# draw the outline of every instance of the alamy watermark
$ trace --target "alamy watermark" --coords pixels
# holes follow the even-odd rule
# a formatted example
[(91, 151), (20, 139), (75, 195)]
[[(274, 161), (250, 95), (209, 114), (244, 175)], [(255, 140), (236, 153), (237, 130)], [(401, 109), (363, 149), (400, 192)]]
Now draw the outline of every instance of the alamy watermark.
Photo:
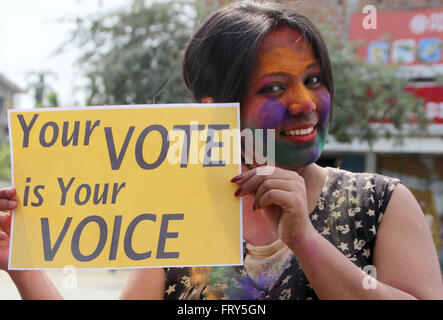
[(363, 267), (363, 272), (367, 273), (366, 274), (362, 281), (362, 285), (364, 289), (368, 290), (373, 289), (377, 289), (377, 282), (376, 267), (372, 265), (367, 265)]
[[(241, 155), (245, 164), (249, 164), (266, 165), (266, 167), (256, 169), (258, 175), (267, 175), (273, 172), (275, 165), (275, 129), (243, 129), (241, 132), (237, 129), (230, 129), (228, 125), (221, 124), (205, 126), (193, 120), (189, 125), (176, 125), (168, 133), (167, 140), (169, 145), (166, 158), (168, 162), (173, 165), (180, 164), (180, 167), (185, 168), (189, 165), (201, 164), (205, 167), (220, 167), (229, 164), (240, 164)], [(243, 155), (239, 144), (243, 140)]]
[(77, 270), (74, 266), (70, 265), (68, 265), (63, 268), (63, 272), (64, 276), (62, 281), (62, 285), (63, 289), (68, 290), (76, 290), (78, 286), (78, 281)]

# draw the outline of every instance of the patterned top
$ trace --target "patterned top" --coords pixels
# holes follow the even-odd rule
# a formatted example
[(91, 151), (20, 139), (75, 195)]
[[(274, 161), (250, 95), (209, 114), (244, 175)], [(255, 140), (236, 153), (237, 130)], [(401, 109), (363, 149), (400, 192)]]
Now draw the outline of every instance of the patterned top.
[[(373, 252), (377, 231), (390, 198), (399, 180), (376, 174), (356, 173), (328, 167), (328, 173), (315, 209), (310, 215), (311, 221), (316, 230), (336, 247), (349, 259), (360, 268), (372, 264)], [(273, 275), (271, 284), (265, 279), (269, 277), (269, 272), (263, 272), (262, 279), (249, 275), (244, 266), (170, 268), (166, 269), (165, 299), (294, 299), (301, 300), (318, 298), (305, 275), (294, 254), (286, 246), (286, 251), (280, 250), (269, 259), (275, 264), (277, 256), (279, 266), (276, 270), (277, 275)], [(246, 242), (243, 249), (246, 254)]]

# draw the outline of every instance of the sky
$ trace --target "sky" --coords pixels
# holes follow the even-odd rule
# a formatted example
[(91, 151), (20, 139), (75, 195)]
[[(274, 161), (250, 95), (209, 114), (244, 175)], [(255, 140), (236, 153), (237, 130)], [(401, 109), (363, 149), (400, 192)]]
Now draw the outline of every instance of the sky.
[[(58, 94), (60, 106), (66, 107), (84, 105), (85, 98), (80, 87), (86, 83), (78, 67), (74, 65), (75, 60), (79, 53), (70, 46), (70, 51), (55, 55), (54, 52), (69, 38), (69, 34), (75, 26), (73, 22), (78, 15), (82, 16), (132, 3), (128, 0), (0, 0), (0, 73), (24, 90), (28, 89), (28, 85), (32, 80), (31, 72), (50, 72), (54, 74), (48, 77), (49, 86)], [(17, 95), (15, 101), (15, 108), (29, 108), (34, 106), (33, 92), (29, 89), (27, 93)]]

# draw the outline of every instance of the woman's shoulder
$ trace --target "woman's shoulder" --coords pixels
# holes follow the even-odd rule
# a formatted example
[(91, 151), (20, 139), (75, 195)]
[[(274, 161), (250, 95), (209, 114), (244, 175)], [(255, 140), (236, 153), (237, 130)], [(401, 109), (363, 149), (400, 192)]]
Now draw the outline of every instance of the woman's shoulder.
[(397, 178), (376, 173), (358, 172), (353, 172), (341, 169), (340, 168), (326, 167), (328, 171), (327, 186), (325, 182), (325, 187), (333, 189), (342, 189), (349, 192), (354, 192), (369, 196), (373, 194), (379, 195), (383, 197), (390, 196), (395, 188), (401, 181)]
[(336, 208), (343, 212), (343, 218), (348, 218), (370, 220), (374, 223), (377, 229), (380, 223), (392, 195), (396, 187), (401, 181), (397, 178), (390, 177), (377, 173), (353, 172), (337, 168), (327, 167), (328, 175), (322, 190), (322, 196), (324, 201), (332, 211)]
[(328, 173), (315, 214), (311, 218), (317, 230), (337, 247), (352, 261), (361, 266), (371, 262), (375, 240), (377, 236), (377, 232), (392, 194), (401, 180), (374, 173), (357, 173), (337, 168), (327, 167)]

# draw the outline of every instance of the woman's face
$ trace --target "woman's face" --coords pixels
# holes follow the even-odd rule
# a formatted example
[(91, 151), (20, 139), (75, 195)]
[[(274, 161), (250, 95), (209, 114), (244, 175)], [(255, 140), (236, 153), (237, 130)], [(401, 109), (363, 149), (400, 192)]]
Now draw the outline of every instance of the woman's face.
[(277, 166), (288, 169), (296, 170), (313, 163), (319, 158), (324, 146), (328, 131), (328, 123), (331, 105), (330, 95), (321, 78), (321, 71), (320, 66), (309, 43), (305, 41), (297, 31), (288, 27), (280, 27), (265, 37), (259, 48), (257, 56), (257, 62), (251, 74), (246, 92), (242, 98), (242, 109), (241, 120), (242, 128), (259, 129), (275, 129), (275, 162)]

